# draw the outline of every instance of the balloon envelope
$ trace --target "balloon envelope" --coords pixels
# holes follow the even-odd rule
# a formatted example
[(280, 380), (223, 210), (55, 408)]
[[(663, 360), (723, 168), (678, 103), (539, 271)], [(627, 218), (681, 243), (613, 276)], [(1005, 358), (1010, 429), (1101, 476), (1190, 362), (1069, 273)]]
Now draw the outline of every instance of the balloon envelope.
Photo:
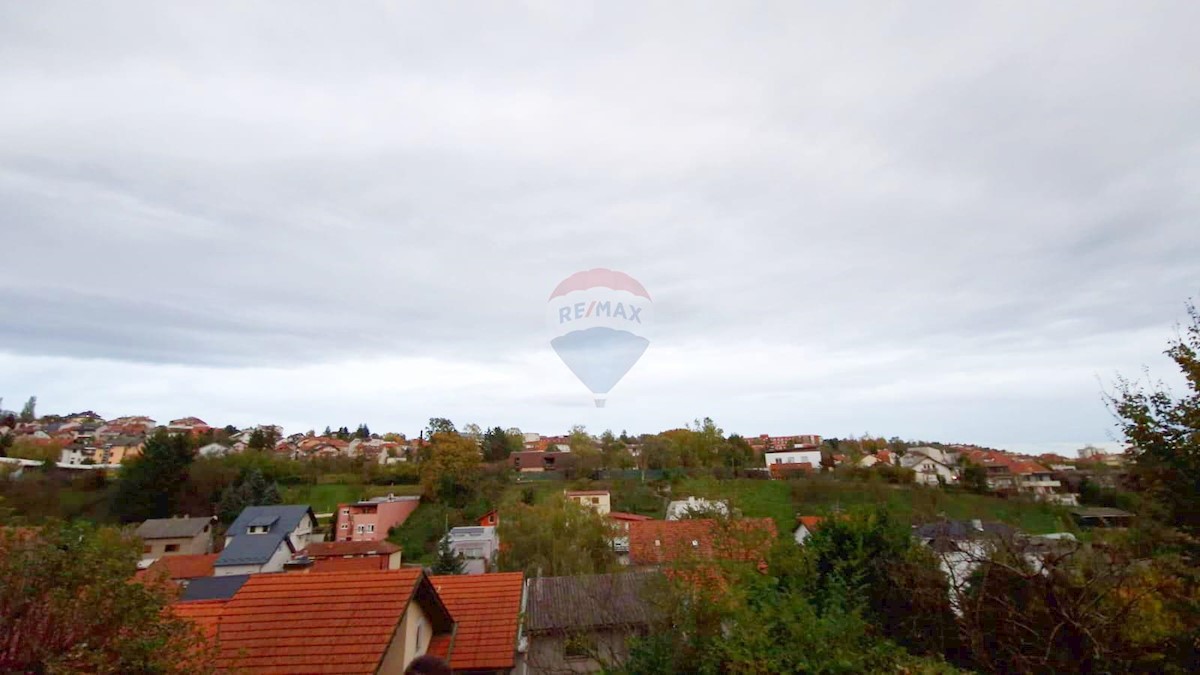
[(606, 394), (624, 377), (647, 349), (649, 340), (626, 331), (602, 327), (593, 327), (584, 330), (570, 333), (553, 339), (551, 343), (557, 354), (585, 386), (595, 394)]

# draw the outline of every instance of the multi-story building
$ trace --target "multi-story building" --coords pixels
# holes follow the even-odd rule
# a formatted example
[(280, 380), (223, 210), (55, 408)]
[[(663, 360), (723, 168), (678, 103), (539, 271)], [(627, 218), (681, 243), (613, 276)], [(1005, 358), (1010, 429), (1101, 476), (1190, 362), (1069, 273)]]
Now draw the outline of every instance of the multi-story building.
[(334, 541), (380, 541), (386, 539), (390, 529), (403, 524), (419, 505), (420, 496), (397, 496), (389, 494), (385, 497), (379, 497), (352, 503), (339, 504), (335, 516), (333, 535)]

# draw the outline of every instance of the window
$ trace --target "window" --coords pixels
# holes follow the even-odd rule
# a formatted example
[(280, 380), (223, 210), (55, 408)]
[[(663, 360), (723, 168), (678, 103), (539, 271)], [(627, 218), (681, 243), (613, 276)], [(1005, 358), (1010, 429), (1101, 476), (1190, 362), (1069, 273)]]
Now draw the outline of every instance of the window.
[(248, 534), (262, 534), (268, 532), (268, 526), (262, 525), (252, 526), (248, 527)]
[(593, 641), (589, 636), (583, 635), (572, 635), (567, 637), (564, 643), (564, 657), (569, 660), (575, 660), (588, 659), (595, 651), (595, 646)]
[(657, 547), (661, 546), (661, 540), (657, 539), (655, 539), (654, 545)]
[(342, 515), (349, 515), (350, 511), (348, 508), (344, 508), (343, 510), (342, 508)]
[(360, 534), (364, 532), (364, 525), (357, 525), (356, 528), (356, 532)]
[(422, 623), (419, 620), (417, 624), (416, 637), (416, 646), (419, 652), (421, 646), (423, 627)]
[(164, 547), (166, 552), (176, 552), (180, 549), (178, 544), (168, 544)]
[(143, 546), (143, 554), (148, 554), (152, 552), (152, 546), (148, 545)]
[(346, 523), (342, 523), (340, 526), (340, 529), (345, 530), (347, 530), (349, 527), (350, 526)]
[(599, 497), (593, 497), (592, 500), (592, 504), (597, 505), (601, 502), (600, 501)]
[(375, 530), (375, 526), (374, 524), (370, 524), (366, 526), (366, 531), (372, 534)]

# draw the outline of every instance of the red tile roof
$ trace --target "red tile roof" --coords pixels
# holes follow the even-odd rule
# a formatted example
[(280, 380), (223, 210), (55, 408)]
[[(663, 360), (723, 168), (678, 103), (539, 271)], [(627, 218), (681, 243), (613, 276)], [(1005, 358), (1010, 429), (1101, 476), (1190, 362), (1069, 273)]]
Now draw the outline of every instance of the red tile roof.
[(205, 637), (211, 640), (217, 635), (219, 620), (227, 601), (223, 600), (209, 600), (205, 601), (197, 601), (172, 604), (172, 609), (178, 617), (190, 620), (197, 626)]
[(427, 652), (445, 659), (448, 650), (451, 667), (455, 670), (508, 670), (513, 669), (523, 584), (523, 574), (518, 572), (476, 575), (444, 575), (431, 577), (433, 584), (457, 624), (452, 641), (444, 639), (432, 641)]
[(638, 514), (612, 511), (607, 514), (609, 518), (617, 520), (630, 521), (641, 521), (654, 520), (651, 517)]
[(575, 496), (608, 496), (610, 493), (606, 490), (570, 490), (565, 492), (566, 496), (570, 497)]
[(151, 576), (164, 573), (171, 580), (182, 580), (213, 576), (214, 570), (214, 563), (220, 554), (194, 554), (192, 555), (166, 556), (159, 559), (144, 570), (144, 576)]
[(799, 524), (803, 524), (810, 532), (813, 531), (824, 521), (824, 517), (820, 516), (797, 516), (797, 520)]
[[(413, 596), (424, 586), (433, 592), (420, 569), (390, 571), (253, 575), (218, 613), (216, 634), (219, 640), (218, 668), (261, 673), (329, 672), (350, 673), (375, 673)], [(175, 604), (176, 611), (195, 616), (202, 627), (212, 623), (214, 608), (192, 608), (196, 603)], [(433, 624), (449, 625), (445, 616)]]
[(634, 521), (629, 524), (630, 559), (633, 564), (656, 564), (690, 558), (744, 561), (763, 560), (776, 535), (775, 522), (769, 518), (748, 518), (728, 521), (728, 524), (710, 519), (693, 519), (674, 521)]
[(400, 547), (386, 541), (338, 541), (334, 542), (319, 542), (311, 543), (301, 552), (312, 558), (376, 555), (385, 556), (400, 551)]
[(384, 570), (388, 569), (388, 558), (384, 556), (363, 556), (350, 558), (323, 558), (314, 560), (309, 572), (326, 572), (363, 571)]

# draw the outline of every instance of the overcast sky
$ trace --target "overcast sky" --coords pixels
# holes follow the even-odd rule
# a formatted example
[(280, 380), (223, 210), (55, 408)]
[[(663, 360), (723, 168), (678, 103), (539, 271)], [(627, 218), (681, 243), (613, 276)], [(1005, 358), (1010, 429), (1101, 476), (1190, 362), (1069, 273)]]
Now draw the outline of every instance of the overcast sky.
[[(805, 6), (813, 3), (516, 3), (64, 3), (42, 1), (0, 4), (0, 395), (9, 409), (36, 393), (40, 412), (199, 416), (214, 424), (280, 423), (289, 431), (357, 424), (415, 434), (430, 416), (555, 434), (579, 422), (594, 430), (658, 431), (709, 415), (730, 433), (873, 434), (1065, 451), (1113, 439), (1102, 393), (1117, 373), (1174, 375), (1161, 353), (1200, 283), (1200, 3), (917, 3)], [(598, 266), (621, 270), (642, 281), (655, 302), (656, 327), (650, 348), (601, 409), (549, 347), (542, 316), (551, 290), (566, 275)]]

